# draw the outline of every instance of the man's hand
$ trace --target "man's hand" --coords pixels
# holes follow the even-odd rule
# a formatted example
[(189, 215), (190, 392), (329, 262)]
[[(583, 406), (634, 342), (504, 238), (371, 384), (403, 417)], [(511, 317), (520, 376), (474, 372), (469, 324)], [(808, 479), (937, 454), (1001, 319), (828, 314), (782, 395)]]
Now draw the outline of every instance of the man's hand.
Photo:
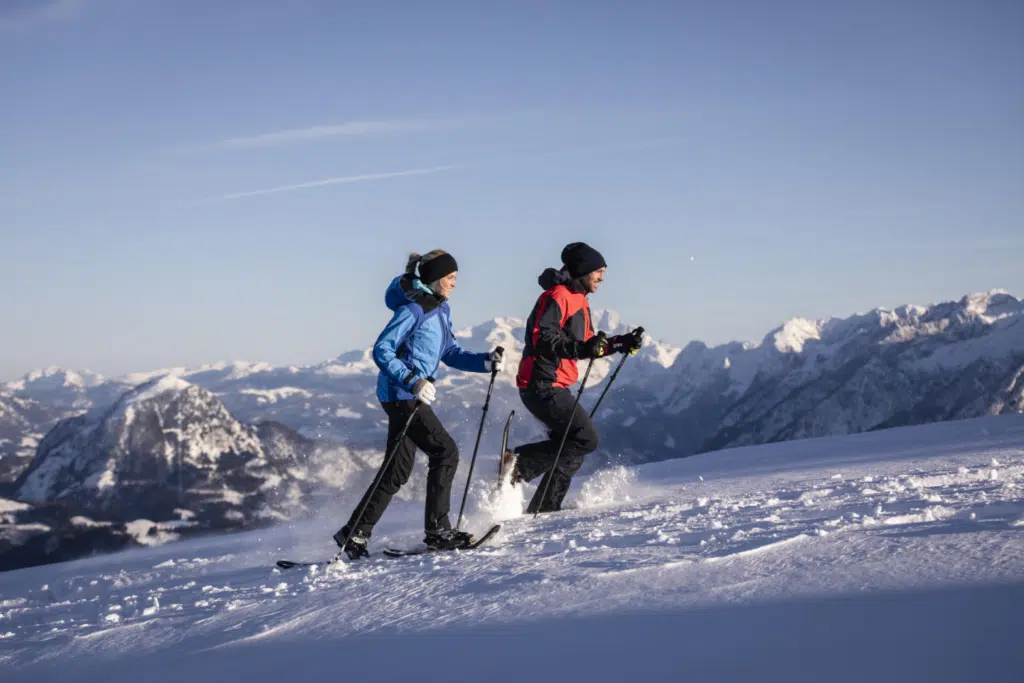
[(580, 350), (580, 358), (591, 358), (589, 359), (599, 358), (607, 354), (609, 347), (609, 340), (604, 332), (599, 332), (582, 344)]
[(638, 327), (631, 332), (623, 335), (615, 335), (608, 340), (609, 344), (609, 349), (608, 353), (616, 353), (616, 352), (636, 354), (642, 348), (643, 340), (643, 327)]

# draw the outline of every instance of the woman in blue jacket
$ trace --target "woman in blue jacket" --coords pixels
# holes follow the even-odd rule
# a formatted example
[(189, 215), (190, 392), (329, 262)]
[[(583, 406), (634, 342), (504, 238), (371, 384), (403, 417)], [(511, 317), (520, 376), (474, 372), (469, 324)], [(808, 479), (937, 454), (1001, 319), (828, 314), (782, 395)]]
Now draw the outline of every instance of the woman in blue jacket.
[[(452, 485), (459, 458), (458, 448), (431, 408), (436, 397), (433, 376), (441, 362), (458, 370), (481, 373), (504, 369), (500, 353), (469, 353), (460, 346), (453, 333), (448, 300), (456, 285), (457, 263), (451, 255), (442, 250), (435, 250), (423, 255), (411, 254), (404, 274), (394, 279), (386, 290), (385, 303), (395, 313), (374, 344), (373, 357), (378, 368), (377, 397), (389, 418), (386, 454), (397, 448), (389, 466), (379, 474), (380, 481), (376, 489), (368, 489), (346, 525), (334, 535), (335, 541), (351, 559), (369, 556), (367, 546), (372, 530), (394, 495), (410, 476), (417, 447), (429, 457), (425, 508), (425, 543), (440, 550), (466, 546), (473, 539), (468, 533), (452, 530), (448, 516)], [(397, 439), (417, 404), (416, 414), (400, 444)], [(365, 504), (361, 520), (355, 517)], [(345, 544), (353, 524), (355, 529)]]

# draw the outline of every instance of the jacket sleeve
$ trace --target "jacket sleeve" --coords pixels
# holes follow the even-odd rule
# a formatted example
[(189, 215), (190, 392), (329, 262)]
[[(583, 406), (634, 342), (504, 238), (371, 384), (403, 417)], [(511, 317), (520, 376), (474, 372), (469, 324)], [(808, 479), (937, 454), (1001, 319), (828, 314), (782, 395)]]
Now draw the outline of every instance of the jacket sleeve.
[[(474, 353), (464, 350), (458, 342), (456, 338), (452, 335), (448, 344), (441, 355), (441, 361), (447, 365), (455, 369), (467, 372), (487, 372), (488, 370), (485, 362), (488, 357), (489, 353)], [(451, 328), (449, 321), (449, 329)]]
[(373, 348), (373, 359), (378, 368), (387, 375), (394, 384), (403, 385), (409, 389), (416, 378), (415, 374), (406, 363), (397, 357), (398, 349), (407, 338), (415, 323), (415, 316), (408, 307), (404, 306), (397, 310), (389, 323), (380, 334)]
[(553, 355), (559, 358), (570, 359), (578, 359), (582, 342), (575, 339), (563, 331), (565, 303), (555, 296), (551, 296), (537, 316), (534, 324), (537, 332), (535, 345), (538, 351), (546, 355)]

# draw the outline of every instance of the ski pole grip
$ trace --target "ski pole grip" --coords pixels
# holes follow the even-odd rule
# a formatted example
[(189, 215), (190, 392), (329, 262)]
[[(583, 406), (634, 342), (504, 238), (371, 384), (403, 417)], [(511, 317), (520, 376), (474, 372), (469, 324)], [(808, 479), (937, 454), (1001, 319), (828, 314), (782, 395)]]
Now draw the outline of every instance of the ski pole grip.
[(501, 346), (496, 346), (495, 351), (499, 356), (503, 356), (505, 349)]

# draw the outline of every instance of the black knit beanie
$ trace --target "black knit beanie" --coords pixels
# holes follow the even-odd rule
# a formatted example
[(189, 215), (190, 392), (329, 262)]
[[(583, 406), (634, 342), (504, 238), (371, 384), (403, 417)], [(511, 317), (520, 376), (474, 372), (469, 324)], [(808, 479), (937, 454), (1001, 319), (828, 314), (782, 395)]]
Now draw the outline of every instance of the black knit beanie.
[(568, 268), (569, 273), (572, 278), (579, 278), (608, 265), (599, 252), (583, 242), (569, 243), (562, 251), (561, 256), (562, 263)]
[(446, 253), (431, 259), (425, 263), (421, 262), (419, 266), (420, 280), (425, 284), (430, 284), (455, 272), (459, 269), (454, 257)]

